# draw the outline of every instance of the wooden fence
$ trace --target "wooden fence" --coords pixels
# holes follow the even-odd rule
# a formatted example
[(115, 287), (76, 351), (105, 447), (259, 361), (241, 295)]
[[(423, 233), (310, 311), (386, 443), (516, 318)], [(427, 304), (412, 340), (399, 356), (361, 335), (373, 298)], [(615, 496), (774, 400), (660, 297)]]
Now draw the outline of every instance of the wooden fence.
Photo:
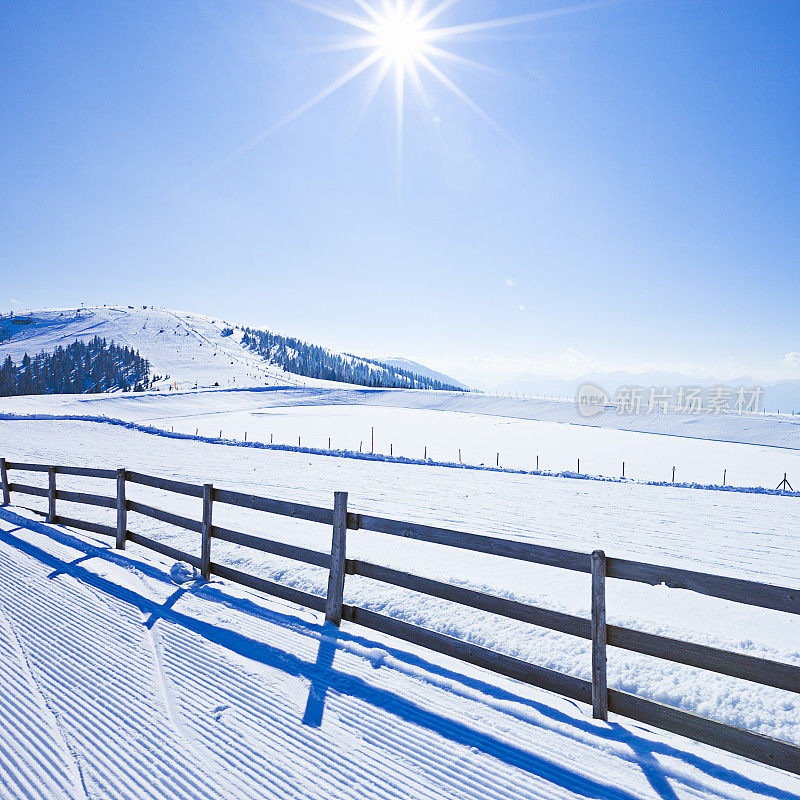
[[(594, 718), (605, 720), (609, 711), (800, 775), (800, 747), (606, 686), (606, 647), (615, 647), (800, 694), (800, 667), (656, 635), (606, 623), (605, 580), (619, 579), (688, 590), (725, 600), (800, 615), (800, 590), (610, 557), (599, 550), (589, 554), (348, 512), (346, 492), (335, 492), (333, 510), (216, 488), (210, 484), (199, 486), (130, 471), (17, 463), (0, 460), (3, 502), (9, 505), (12, 493), (48, 498), (47, 521), (114, 537), (117, 548), (124, 549), (127, 540), (198, 568), (206, 581), (214, 575), (318, 611), (337, 626), (343, 619), (593, 706)], [(589, 574), (591, 578), (591, 619), (587, 619), (526, 604), (346, 557), (346, 530), (370, 531)], [(345, 575), (356, 575), (592, 641), (592, 679), (588, 680), (564, 674), (427, 629), (343, 602)], [(212, 561), (212, 540), (217, 539), (330, 570), (326, 598), (253, 576)], [(332, 527), (332, 548), (328, 554), (214, 525), (212, 510), (217, 503), (319, 523)], [(126, 519), (129, 511), (200, 534), (199, 556), (184, 552), (130, 530)], [(126, 484), (141, 485), (202, 500), (202, 521), (194, 520), (126, 498)], [(116, 481), (116, 497), (56, 489), (56, 475), (82, 476)], [(116, 510), (116, 525), (111, 526), (58, 515), (58, 500)], [(9, 481), (9, 471), (48, 473), (48, 488)]]

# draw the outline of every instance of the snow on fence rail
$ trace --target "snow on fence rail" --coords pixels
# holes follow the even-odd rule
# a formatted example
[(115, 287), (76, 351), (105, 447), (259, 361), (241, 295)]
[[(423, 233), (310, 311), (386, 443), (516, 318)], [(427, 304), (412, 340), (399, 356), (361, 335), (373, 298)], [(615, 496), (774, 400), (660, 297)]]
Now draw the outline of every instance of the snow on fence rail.
[[(800, 590), (610, 557), (599, 551), (588, 554), (349, 512), (346, 492), (335, 492), (333, 510), (216, 488), (211, 484), (200, 486), (130, 471), (6, 462), (0, 458), (3, 504), (10, 504), (11, 492), (48, 498), (48, 522), (114, 537), (119, 550), (129, 541), (197, 567), (206, 581), (214, 575), (324, 613), (326, 620), (338, 625), (343, 619), (593, 706), (594, 718), (605, 720), (609, 711), (800, 775), (800, 747), (606, 686), (606, 648), (611, 646), (800, 694), (800, 667), (612, 625), (606, 624), (605, 583), (607, 577), (683, 589), (730, 601), (800, 615)], [(586, 573), (591, 576), (591, 619), (526, 604), (346, 557), (346, 530), (370, 531)], [(356, 575), (592, 641), (592, 681), (551, 670), (504, 654), (343, 602), (345, 575)], [(326, 597), (310, 594), (215, 563), (210, 557), (213, 538), (330, 570)], [(332, 549), (327, 554), (213, 525), (214, 502), (332, 526)], [(200, 556), (189, 554), (127, 529), (128, 511), (201, 534)], [(204, 500), (201, 522), (125, 498), (127, 482)], [(115, 527), (57, 515), (57, 500), (117, 510)], [(56, 489), (58, 474), (116, 480), (116, 497)], [(8, 481), (8, 471), (48, 473), (48, 488)]]

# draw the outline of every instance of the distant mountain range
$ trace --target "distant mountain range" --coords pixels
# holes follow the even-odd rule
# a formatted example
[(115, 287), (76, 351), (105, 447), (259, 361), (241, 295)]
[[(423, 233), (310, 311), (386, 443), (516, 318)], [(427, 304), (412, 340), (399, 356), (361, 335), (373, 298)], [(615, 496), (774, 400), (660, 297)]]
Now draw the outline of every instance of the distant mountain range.
[(589, 373), (574, 378), (566, 379), (527, 372), (505, 381), (497, 386), (497, 393), (520, 394), (549, 397), (573, 398), (581, 385), (588, 383), (594, 384), (605, 390), (612, 398), (620, 387), (668, 388), (673, 390), (679, 387), (700, 387), (723, 386), (731, 388), (762, 386), (763, 391), (761, 407), (771, 411), (800, 412), (800, 380), (785, 380), (770, 382), (760, 382), (748, 376), (726, 380), (711, 378), (700, 379), (681, 373), (656, 371), (644, 373), (617, 372)]

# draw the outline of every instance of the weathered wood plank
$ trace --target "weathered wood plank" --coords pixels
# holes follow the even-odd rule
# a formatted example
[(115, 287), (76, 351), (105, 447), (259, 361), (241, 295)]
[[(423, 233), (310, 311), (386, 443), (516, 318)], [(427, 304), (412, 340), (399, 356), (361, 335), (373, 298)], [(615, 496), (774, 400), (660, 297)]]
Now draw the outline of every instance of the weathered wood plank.
[(7, 468), (10, 470), (37, 472), (47, 473), (49, 469), (49, 465), (44, 465), (25, 462), (7, 462)]
[(270, 581), (250, 575), (228, 567), (212, 562), (210, 568), (211, 574), (285, 600), (321, 612), (325, 611), (325, 598), (307, 593)]
[(341, 624), (345, 574), (347, 517), (347, 493), (336, 491), (334, 497), (333, 526), (329, 577), (327, 591), (325, 616), (326, 622), (330, 622), (337, 626)]
[(228, 490), (221, 490), (217, 489), (215, 493), (215, 500), (221, 503), (265, 512), (329, 525), (333, 525), (333, 511), (329, 509), (267, 498)]
[(491, 537), (414, 523), (386, 519), (359, 514), (350, 513), (348, 517), (348, 528), (355, 530), (366, 530), (478, 552), (484, 553), (587, 573), (591, 570), (589, 555), (556, 548)]
[(203, 532), (201, 522), (168, 512), (136, 501), (128, 500), (127, 505), (128, 511), (132, 511), (169, 524), (199, 533)]
[(112, 509), (116, 508), (116, 499), (114, 498), (88, 493), (59, 490), (55, 493), (56, 499), (74, 503)]
[(48, 489), (43, 487), (37, 487), (25, 484), (12, 482), (9, 485), (10, 492), (15, 492), (34, 496), (47, 498), (49, 494)]
[(800, 590), (764, 584), (741, 579), (719, 576), (616, 558), (607, 558), (607, 577), (641, 582), (653, 585), (664, 584), (671, 588), (685, 589), (699, 593), (750, 605), (796, 614), (800, 614)]
[(115, 545), (116, 549), (124, 550), (127, 536), (127, 513), (126, 490), (126, 470), (121, 468), (116, 471), (116, 485), (117, 489), (116, 502), (117, 517), (116, 528)]
[(203, 488), (203, 516), (201, 526), (201, 532), (202, 536), (201, 545), (201, 577), (207, 582), (210, 578), (211, 548), (212, 528), (212, 515), (213, 507), (214, 489), (212, 484), (205, 484)]
[(591, 554), (591, 623), (592, 645), (592, 697), (593, 717), (607, 722), (608, 710), (607, 685), (606, 619), (605, 585), (606, 569), (605, 564), (606, 560), (603, 551), (597, 550)]
[(127, 474), (127, 480), (137, 484), (174, 493), (200, 498), (203, 496), (203, 487), (169, 479), (151, 476), (136, 472), (129, 471)]
[(157, 541), (132, 531), (127, 531), (127, 540), (144, 547), (152, 550), (177, 561), (183, 561), (188, 563), (196, 568), (200, 568), (200, 558), (179, 550), (166, 544)]
[(358, 575), (484, 611), (586, 639), (591, 639), (590, 621), (576, 616), (524, 604), (519, 602), (415, 575), (357, 560), (348, 559), (346, 563), (346, 571), (350, 574)]
[(94, 533), (110, 536), (115, 536), (115, 528), (111, 526), (85, 521), (60, 515), (56, 517), (56, 524), (63, 526), (84, 530)]
[[(772, 661), (607, 624), (607, 645), (620, 648), (794, 692), (800, 692), (800, 667)], [(358, 560), (347, 559), (346, 573), (362, 576), (438, 598), (585, 639), (591, 639), (591, 620), (526, 604), (473, 590), (421, 577)]]
[(788, 743), (715, 721), (669, 706), (609, 688), (608, 699), (611, 712), (739, 755), (763, 763), (800, 775), (800, 747)]
[(251, 549), (276, 555), (328, 569), (330, 565), (330, 554), (298, 547), (221, 527), (212, 525), (212, 537), (222, 540), (247, 547)]
[(87, 477), (113, 480), (116, 476), (116, 471), (112, 469), (106, 469), (70, 466), (58, 466), (57, 470), (59, 474), (74, 476)]
[(607, 625), (607, 641), (608, 645), (699, 668), (800, 694), (800, 666), (771, 661), (752, 656), (692, 643), (612, 625)]
[(10, 493), (8, 475), (7, 463), (5, 458), (0, 458), (0, 484), (2, 484), (3, 505), (10, 505)]
[(392, 636), (495, 672), (585, 703), (591, 703), (591, 685), (589, 681), (560, 673), (457, 639), (357, 607), (345, 605), (342, 612), (343, 619)]
[(56, 511), (56, 495), (57, 491), (56, 484), (56, 467), (48, 467), (48, 514), (47, 521), (52, 524), (55, 524), (57, 514)]

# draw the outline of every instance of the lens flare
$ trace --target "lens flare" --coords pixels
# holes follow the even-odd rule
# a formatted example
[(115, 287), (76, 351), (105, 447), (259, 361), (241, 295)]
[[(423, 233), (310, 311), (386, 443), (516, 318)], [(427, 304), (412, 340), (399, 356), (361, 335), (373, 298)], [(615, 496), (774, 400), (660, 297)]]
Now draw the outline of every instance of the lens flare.
[(503, 128), (444, 71), (444, 66), (478, 69), (490, 69), (484, 65), (466, 58), (443, 47), (469, 38), (473, 39), (482, 32), (523, 25), (607, 6), (626, 0), (599, 0), (509, 17), (478, 21), (466, 21), (437, 28), (436, 21), (455, 9), (460, 0), (441, 0), (437, 3), (427, 0), (339, 0), (335, 5), (325, 4), (326, 0), (286, 0), (297, 6), (337, 21), (351, 30), (351, 34), (315, 51), (362, 52), (367, 54), (311, 98), (224, 159), (225, 163), (241, 155), (306, 113), (367, 71), (374, 71), (375, 77), (368, 95), (368, 103), (374, 99), (390, 72), (394, 73), (398, 186), (402, 175), (406, 94), (410, 85), (428, 106), (431, 98), (423, 83), (422, 76), (444, 88), (507, 140), (514, 142)]

